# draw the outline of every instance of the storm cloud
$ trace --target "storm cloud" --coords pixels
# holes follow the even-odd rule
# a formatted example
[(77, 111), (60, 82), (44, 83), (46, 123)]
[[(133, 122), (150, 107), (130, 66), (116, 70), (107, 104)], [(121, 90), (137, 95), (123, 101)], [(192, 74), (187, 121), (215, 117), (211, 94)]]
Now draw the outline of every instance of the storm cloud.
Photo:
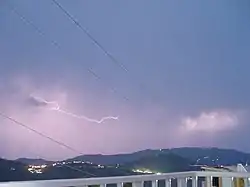
[[(82, 1), (70, 2), (62, 0), (61, 3), (118, 61), (120, 65), (114, 63), (50, 1), (18, 1), (1, 2), (0, 11), (0, 111), (31, 127), (72, 147), (82, 153), (98, 153), (109, 154), (134, 151), (149, 148), (162, 148), (188, 146), (212, 146), (236, 148), (240, 150), (249, 151), (248, 142), (250, 102), (249, 66), (250, 54), (250, 44), (249, 1), (194, 1), (190, 2), (162, 1)], [(0, 156), (9, 158), (42, 156), (49, 159), (57, 159), (79, 154), (63, 148), (3, 118), (0, 118)], [(91, 122), (61, 113), (53, 109), (58, 108), (58, 103), (65, 111), (99, 120), (106, 116), (119, 116), (119, 120), (107, 120), (99, 124)], [(121, 69), (121, 64), (127, 67), (128, 71)], [(27, 20), (21, 19), (20, 15), (24, 16)], [(38, 32), (34, 25), (43, 33)]]

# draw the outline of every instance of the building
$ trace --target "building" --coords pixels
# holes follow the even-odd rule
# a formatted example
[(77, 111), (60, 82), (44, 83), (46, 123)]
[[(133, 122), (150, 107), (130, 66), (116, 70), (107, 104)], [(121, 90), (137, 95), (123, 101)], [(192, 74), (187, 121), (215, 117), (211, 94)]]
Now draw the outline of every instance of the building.
[[(244, 173), (248, 173), (250, 168), (250, 167), (246, 166), (243, 166), (242, 164), (238, 164), (235, 166), (219, 166), (215, 167), (207, 166), (201, 166), (201, 170), (203, 171), (210, 172), (231, 172)], [(245, 184), (243, 183), (249, 183), (249, 181), (245, 181), (244, 178), (239, 178), (233, 177), (235, 178), (232, 178), (234, 184), (232, 185), (235, 187), (245, 187)], [(229, 179), (224, 179), (221, 177), (212, 177), (212, 185), (215, 186), (221, 187), (223, 182), (223, 180), (227, 180)], [(249, 186), (248, 184), (247, 186)]]

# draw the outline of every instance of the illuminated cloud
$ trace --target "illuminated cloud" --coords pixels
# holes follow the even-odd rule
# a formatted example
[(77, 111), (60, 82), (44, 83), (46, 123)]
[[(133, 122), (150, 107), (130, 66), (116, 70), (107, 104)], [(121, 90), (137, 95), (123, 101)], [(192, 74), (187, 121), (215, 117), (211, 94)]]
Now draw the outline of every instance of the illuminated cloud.
[[(49, 84), (37, 87), (35, 82), (28, 78), (24, 79), (19, 77), (6, 83), (1, 90), (2, 96), (0, 99), (0, 111), (13, 118), (42, 133), (68, 145), (79, 151), (79, 153), (73, 152), (50, 141), (1, 117), (0, 119), (1, 125), (0, 138), (0, 142), (5, 142), (5, 144), (0, 146), (0, 155), (8, 158), (25, 157), (48, 157), (48, 159), (59, 159), (76, 156), (82, 153), (114, 153), (130, 149), (135, 150), (140, 149), (140, 144), (145, 142), (144, 136), (148, 138), (147, 133), (141, 137), (136, 136), (141, 128), (140, 124), (137, 118), (136, 111), (131, 107), (129, 108), (125, 105), (112, 105), (112, 103), (105, 100), (99, 99), (93, 94), (89, 97), (84, 91), (80, 92), (70, 89), (66, 86), (58, 88), (55, 84), (51, 85)], [(114, 111), (122, 111), (121, 120), (108, 120), (103, 125), (99, 125), (82, 117), (78, 117), (70, 113), (65, 114), (62, 110), (56, 110), (58, 102), (62, 108), (81, 114), (85, 114), (94, 118), (100, 119), (102, 116), (106, 116)], [(140, 120), (141, 124), (145, 124), (144, 130), (147, 129), (146, 123)], [(131, 142), (137, 142), (133, 147)], [(120, 141), (124, 142), (121, 146)], [(111, 106), (120, 108), (116, 108), (111, 108)], [(47, 98), (45, 102), (43, 98)], [(36, 143), (29, 143), (35, 141)]]
[[(192, 145), (205, 146), (217, 145), (218, 142), (228, 136), (226, 134), (220, 133), (219, 136), (211, 138), (211, 133), (207, 136), (200, 132), (221, 132), (225, 130), (230, 130), (242, 124), (240, 112), (234, 112), (230, 110), (217, 110), (209, 112), (204, 112), (197, 116), (186, 116), (180, 120), (179, 115), (172, 113), (163, 107), (151, 103), (144, 106), (125, 105), (129, 103), (116, 104), (102, 98), (98, 99), (93, 93), (89, 98), (85, 91), (80, 92), (62, 86), (59, 88), (55, 86), (57, 84), (36, 87), (36, 83), (25, 79), (24, 81), (15, 81), (1, 90), (3, 95), (0, 99), (0, 111), (57, 140), (61, 141), (79, 151), (87, 154), (94, 153), (110, 154), (133, 151), (150, 148), (160, 148), (188, 146)], [(81, 154), (70, 151), (64, 148), (6, 120), (0, 118), (1, 123), (0, 142), (6, 142), (1, 146), (0, 155), (10, 158), (23, 157), (34, 157), (38, 156), (50, 159), (60, 159), (75, 156)], [(121, 115), (121, 120), (110, 120), (101, 125), (86, 120), (82, 120), (77, 117), (55, 110), (58, 107), (57, 102), (65, 109), (81, 114), (85, 114), (98, 119), (111, 113), (118, 110)], [(29, 143), (35, 140), (36, 144)]]
[(40, 97), (35, 96), (32, 94), (30, 94), (28, 99), (31, 103), (32, 104), (36, 106), (39, 106), (48, 107), (48, 109), (52, 110), (56, 110), (60, 108), (59, 104), (57, 102), (53, 101), (47, 101), (44, 99)]
[(235, 113), (227, 111), (214, 111), (210, 112), (202, 112), (199, 116), (195, 117), (191, 117), (189, 116), (182, 119), (181, 127), (185, 130), (191, 132), (201, 131), (210, 132), (215, 132), (229, 130), (236, 128), (239, 124), (240, 120), (238, 115)]

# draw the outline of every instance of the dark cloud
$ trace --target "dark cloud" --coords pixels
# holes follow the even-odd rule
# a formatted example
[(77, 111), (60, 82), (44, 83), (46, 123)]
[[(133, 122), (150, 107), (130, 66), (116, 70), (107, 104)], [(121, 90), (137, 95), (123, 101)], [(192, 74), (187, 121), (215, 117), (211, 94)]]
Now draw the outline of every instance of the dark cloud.
[[(70, 3), (66, 1), (60, 1), (92, 34), (103, 46), (128, 68), (128, 73), (122, 70), (106, 56), (73, 24), (52, 4), (47, 1), (38, 1), (35, 7), (33, 0), (24, 1), (18, 0), (12, 3), (17, 10), (43, 31), (45, 35), (38, 34), (32, 27), (23, 21), (5, 5), (0, 7), (0, 49), (1, 53), (0, 70), (0, 110), (55, 138), (65, 142), (85, 153), (111, 153), (124, 152), (147, 148), (159, 148), (181, 146), (215, 146), (230, 147), (250, 151), (247, 143), (248, 133), (250, 129), (248, 116), (250, 105), (249, 65), (250, 33), (249, 13), (246, 1), (202, 1), (196, 2), (142, 1), (97, 2), (89, 1)], [(3, 156), (9, 157), (30, 156), (38, 152), (52, 158), (70, 156), (74, 154), (2, 119), (1, 123), (0, 140), (6, 144), (0, 146)], [(59, 106), (71, 113), (88, 116), (89, 118), (100, 119), (105, 116), (119, 116), (119, 120), (107, 121), (98, 125), (53, 110)], [(88, 67), (100, 77), (99, 81), (89, 72)], [(51, 46), (51, 40), (56, 41), (60, 47)], [(29, 143), (36, 138), (36, 146)], [(38, 144), (42, 149), (37, 149)], [(124, 101), (124, 97), (130, 98)]]

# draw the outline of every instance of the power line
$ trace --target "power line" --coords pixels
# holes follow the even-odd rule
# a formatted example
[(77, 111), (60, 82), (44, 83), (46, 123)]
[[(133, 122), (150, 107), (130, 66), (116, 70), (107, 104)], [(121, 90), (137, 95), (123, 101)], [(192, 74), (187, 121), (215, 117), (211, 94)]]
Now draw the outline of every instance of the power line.
[(96, 40), (89, 31), (85, 28), (64, 8), (58, 1), (54, 0), (52, 0), (52, 1), (71, 21), (87, 35), (93, 43), (103, 51), (105, 55), (109, 57), (113, 63), (117, 64), (122, 69), (127, 72), (128, 72), (128, 70), (123, 63), (119, 62), (116, 58), (103, 47), (101, 43)]
[[(115, 63), (121, 67), (124, 71), (128, 72), (128, 69), (121, 63), (98, 42), (89, 32), (66, 11), (56, 0), (52, 0), (75, 24), (94, 42), (95, 46), (96, 45)], [(73, 148), (62, 142), (56, 140), (32, 128), (2, 113), (0, 113), (1, 116), (14, 122), (14, 123), (19, 125), (45, 138), (50, 140), (59, 145), (78, 153), (79, 154), (84, 154), (80, 152), (79, 152)], [(13, 7), (9, 6), (14, 13), (22, 20), (27, 24), (31, 26), (34, 30), (44, 37), (48, 36), (38, 27), (19, 12)], [(101, 77), (95, 73), (92, 69), (88, 68), (87, 67), (87, 71), (98, 80), (101, 80)], [(54, 40), (50, 39), (50, 43), (54, 46), (60, 49), (60, 45)], [(111, 89), (114, 93), (118, 93), (116, 88), (112, 87)], [(125, 101), (126, 101), (130, 100), (126, 96), (122, 96)]]
[(26, 125), (25, 124), (18, 121), (13, 118), (6, 115), (1, 112), (0, 111), (0, 116), (1, 116), (9, 120), (10, 120), (16, 124), (25, 128), (39, 135), (40, 136), (41, 136), (53, 142), (70, 150), (79, 154), (79, 153), (81, 154), (83, 153), (79, 152), (75, 149), (65, 144), (64, 143), (54, 139), (49, 136), (46, 135)]
[[(66, 148), (80, 155), (84, 155), (85, 154), (81, 152), (64, 143), (53, 138), (33, 128), (9, 116), (8, 116), (5, 114), (1, 112), (0, 111), (0, 116), (2, 116), (2, 117), (11, 121), (15, 124), (20, 126), (26, 129), (27, 130), (29, 130), (38, 135), (44, 138), (49, 140), (58, 145)], [(85, 174), (86, 174), (93, 176), (97, 176), (93, 174), (85, 171), (83, 171), (77, 168), (70, 166), (72, 170), (73, 169), (79, 171), (79, 170)], [(68, 167), (67, 165), (66, 167)]]
[[(70, 150), (77, 153), (77, 154), (84, 155), (84, 153), (80, 152), (64, 143), (56, 140), (32, 128), (27, 125), (16, 120), (0, 112), (0, 116), (10, 120), (16, 124), (25, 128), (55, 143), (61, 146), (65, 147)], [(29, 20), (23, 15), (17, 11), (14, 7), (9, 5), (9, 8), (23, 21), (27, 24), (29, 25), (39, 34), (44, 37), (48, 37), (47, 36), (42, 30)], [(101, 80), (101, 77), (95, 73), (92, 69), (88, 68), (87, 67), (88, 72), (98, 80)], [(50, 43), (54, 46), (60, 49), (60, 45), (55, 40), (51, 40), (50, 38)], [(111, 88), (111, 89), (114, 93), (118, 94), (117, 89), (114, 87)], [(130, 99), (125, 96), (122, 96), (125, 101), (127, 101)], [(88, 172), (86, 173), (93, 176), (95, 175)], [(76, 168), (72, 167), (76, 170), (80, 170), (77, 168)], [(69, 167), (71, 166), (67, 166), (65, 167)], [(80, 171), (82, 171), (81, 169)]]
[[(60, 146), (62, 146), (80, 155), (84, 155), (84, 153), (77, 150), (66, 144), (51, 137), (31, 127), (30, 126), (15, 119), (14, 118), (7, 115), (2, 112), (0, 112), (0, 116), (4, 118), (13, 122), (13, 123), (33, 132), (34, 133), (46, 139), (47, 139)], [(94, 174), (86, 171), (84, 171), (78, 168), (65, 164), (64, 163), (63, 167), (67, 167), (71, 169), (93, 177), (97, 177), (98, 176)], [(128, 172), (121, 170), (119, 171), (122, 172), (125, 174), (129, 174)], [(39, 155), (38, 155), (38, 156), (42, 157)]]
[[(115, 59), (114, 56), (106, 50), (105, 49), (85, 28), (84, 30), (84, 27), (71, 16), (66, 9), (61, 6), (56, 0), (52, 0), (60, 9), (61, 10), (80, 28), (84, 31), (87, 31), (83, 33), (87, 34), (88, 32), (88, 36), (90, 36), (93, 41), (97, 41), (94, 43), (99, 44), (99, 45), (102, 50), (103, 48), (105, 53), (106, 52), (110, 58), (111, 55), (111, 57), (114, 57), (110, 59)], [(31, 26), (34, 30), (44, 37), (48, 37), (47, 36), (42, 30), (29, 20), (23, 15), (19, 12), (12, 6), (9, 6), (11, 10), (27, 24)], [(101, 77), (90, 68), (86, 67), (87, 72), (89, 73), (98, 80), (101, 81), (102, 79)], [(49, 39), (51, 44), (56, 47), (60, 49), (62, 49), (61, 48), (58, 42), (54, 40)], [(119, 94), (116, 88), (114, 87), (110, 87), (111, 91), (117, 94)], [(129, 98), (125, 96), (121, 96), (125, 101), (129, 101), (130, 100)], [(146, 88), (144, 84), (140, 83), (139, 86), (140, 87), (145, 89)], [(126, 72), (128, 72), (126, 67)], [(117, 59), (116, 62), (118, 63)], [(121, 62), (120, 64), (122, 65)]]
[[(82, 25), (81, 23), (76, 20), (72, 14), (68, 11), (56, 0), (51, 0), (70, 20), (88, 37), (96, 46), (100, 48), (103, 52), (111, 61), (117, 65), (127, 73), (129, 72), (128, 68), (122, 63), (115, 58), (114, 55), (113, 55), (96, 39), (95, 38), (87, 29), (87, 28)], [(138, 83), (138, 86), (144, 89), (147, 87), (144, 84), (140, 83)], [(152, 96), (151, 93), (150, 95)]]
[[(18, 12), (16, 8), (8, 4), (7, 6), (9, 7), (11, 11), (12, 11), (24, 22), (28, 25), (30, 25), (37, 33), (43, 37), (48, 38), (45, 32), (44, 32), (31, 21), (24, 16), (24, 15), (19, 12)], [(86, 67), (85, 70), (93, 76), (96, 80), (101, 81), (102, 79), (101, 77), (90, 68)], [(58, 42), (49, 38), (50, 39), (48, 39), (51, 44), (52, 45), (59, 49), (61, 49), (61, 47)], [(118, 94), (118, 92), (116, 88), (114, 87), (110, 87), (111, 91), (117, 94)], [(125, 96), (120, 96), (126, 101), (130, 100), (129, 99), (129, 98)]]
[[(19, 12), (12, 6), (8, 5), (15, 14), (22, 20), (27, 24), (31, 26), (37, 33), (46, 38), (47, 36), (45, 32), (44, 32), (32, 22)], [(100, 78), (94, 71), (89, 68), (87, 68), (87, 71), (93, 76), (97, 79), (101, 79)], [(60, 47), (59, 43), (54, 40), (49, 39), (50, 43), (54, 46), (60, 49)]]
[[(17, 11), (13, 6), (8, 5), (11, 9), (18, 17), (29, 25), (37, 32), (41, 35), (41, 36), (46, 37), (46, 34), (34, 24), (24, 16)], [(59, 47), (59, 45), (56, 41), (52, 40), (50, 40), (51, 44), (57, 47)]]

